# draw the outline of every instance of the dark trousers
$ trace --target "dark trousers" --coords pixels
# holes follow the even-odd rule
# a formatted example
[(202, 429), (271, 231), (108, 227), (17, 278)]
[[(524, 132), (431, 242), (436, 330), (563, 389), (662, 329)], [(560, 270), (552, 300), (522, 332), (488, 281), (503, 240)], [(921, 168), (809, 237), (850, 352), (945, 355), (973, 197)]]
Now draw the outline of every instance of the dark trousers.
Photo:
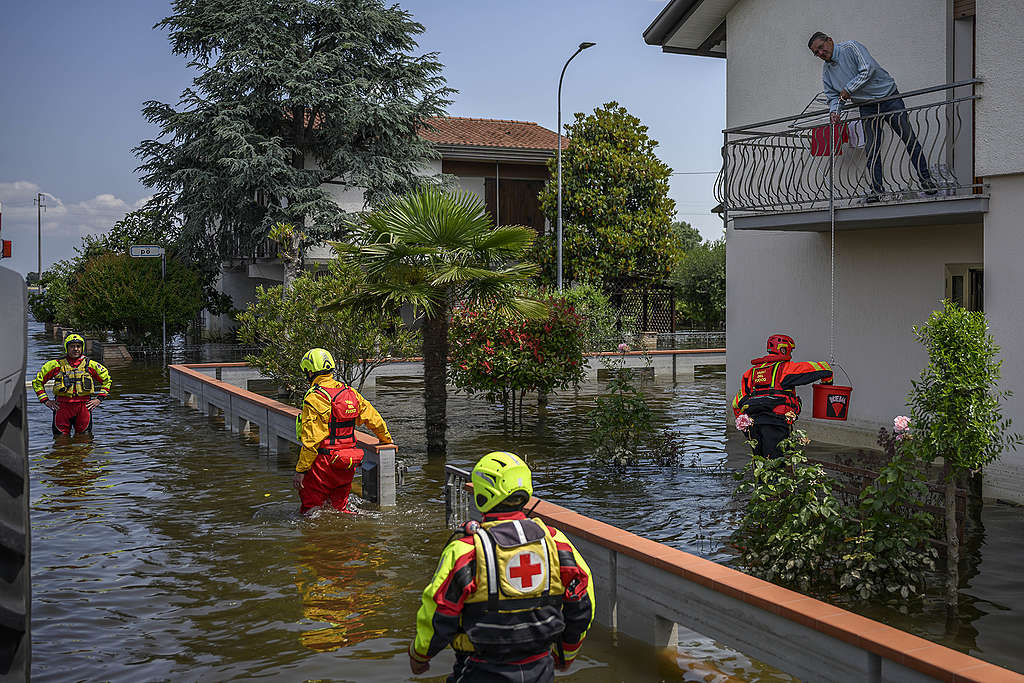
[(754, 447), (754, 453), (765, 458), (775, 458), (782, 457), (782, 453), (779, 447), (781, 441), (789, 437), (791, 430), (790, 425), (780, 425), (772, 423), (760, 423), (756, 423), (750, 427), (748, 436), (758, 444)]
[(882, 102), (860, 106), (859, 111), (864, 124), (867, 164), (873, 192), (877, 194), (883, 192), (883, 176), (881, 158), (881, 145), (883, 138), (883, 123), (887, 124), (902, 140), (910, 157), (912, 165), (916, 170), (922, 182), (930, 180), (930, 173), (923, 152), (912, 127), (902, 97)]
[(465, 653), (456, 652), (456, 660), (453, 673), (446, 679), (446, 683), (551, 683), (554, 679), (554, 661), (552, 656), (545, 656), (533, 662), (521, 664), (494, 663), (479, 660)]

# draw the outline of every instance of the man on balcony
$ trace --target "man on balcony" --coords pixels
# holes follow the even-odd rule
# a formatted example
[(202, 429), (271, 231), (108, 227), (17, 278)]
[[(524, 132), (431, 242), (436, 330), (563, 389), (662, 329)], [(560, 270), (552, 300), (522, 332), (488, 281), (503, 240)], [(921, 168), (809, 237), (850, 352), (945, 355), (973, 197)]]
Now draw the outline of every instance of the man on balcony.
[[(910, 123), (903, 99), (898, 97), (899, 91), (892, 76), (875, 61), (863, 45), (853, 40), (836, 44), (828, 35), (820, 31), (813, 33), (807, 44), (813, 54), (824, 61), (822, 76), (824, 90), (829, 102), (831, 123), (839, 122), (841, 101), (847, 101), (859, 105), (859, 112), (864, 124), (867, 160), (871, 190), (866, 202), (878, 202), (883, 190), (883, 178), (880, 149), (883, 136), (883, 122), (888, 124), (902, 140), (919, 177), (922, 189), (929, 195), (936, 195), (936, 187), (932, 179), (920, 144)], [(881, 103), (875, 100), (889, 98)]]

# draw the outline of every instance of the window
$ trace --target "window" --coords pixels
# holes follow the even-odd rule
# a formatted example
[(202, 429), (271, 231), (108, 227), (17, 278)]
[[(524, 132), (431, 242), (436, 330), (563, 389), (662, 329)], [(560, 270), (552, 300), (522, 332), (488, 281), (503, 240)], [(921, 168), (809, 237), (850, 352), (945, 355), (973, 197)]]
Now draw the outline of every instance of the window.
[(983, 265), (979, 264), (945, 264), (945, 298), (954, 301), (970, 311), (984, 311)]

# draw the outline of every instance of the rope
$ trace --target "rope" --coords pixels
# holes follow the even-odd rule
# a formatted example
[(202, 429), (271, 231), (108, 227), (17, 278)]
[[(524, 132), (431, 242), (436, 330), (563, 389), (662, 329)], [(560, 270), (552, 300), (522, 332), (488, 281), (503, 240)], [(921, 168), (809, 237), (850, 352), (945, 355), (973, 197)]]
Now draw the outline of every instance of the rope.
[(830, 363), (835, 364), (835, 345), (836, 307), (835, 266), (836, 262), (835, 253), (835, 214), (834, 191), (835, 157), (836, 149), (842, 142), (837, 142), (835, 134), (835, 123), (830, 119), (830, 150), (829, 199), (830, 229), (831, 242), (830, 249), (830, 320), (829, 345)]

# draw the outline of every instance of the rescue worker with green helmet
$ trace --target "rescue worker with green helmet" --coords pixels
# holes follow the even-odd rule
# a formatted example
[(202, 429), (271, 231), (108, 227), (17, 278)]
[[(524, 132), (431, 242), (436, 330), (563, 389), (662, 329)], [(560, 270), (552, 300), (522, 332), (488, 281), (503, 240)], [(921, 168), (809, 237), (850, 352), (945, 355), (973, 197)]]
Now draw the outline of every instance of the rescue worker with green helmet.
[(536, 519), (529, 519), (523, 510), (533, 492), (531, 472), (527, 464), (513, 453), (492, 451), (477, 462), (472, 473), (474, 503), (483, 515), (483, 523), (469, 522), (445, 547), (432, 580), (423, 592), (417, 619), (417, 634), (409, 649), (410, 667), (414, 675), (428, 671), (430, 659), (450, 644), (456, 653), (456, 664), (448, 682), (552, 682), (555, 669), (566, 672), (577, 654), (593, 619), (595, 603), (592, 575), (585, 561), (564, 534)]
[[(92, 431), (92, 412), (110, 392), (111, 380), (108, 371), (102, 364), (83, 356), (85, 341), (79, 334), (70, 334), (64, 338), (65, 357), (45, 363), (34, 378), (32, 385), (40, 402), (53, 411), (52, 431), (54, 435), (70, 435), (73, 429), (76, 434)], [(48, 398), (44, 385), (52, 379), (54, 383), (55, 401)]]
[(333, 378), (336, 365), (332, 355), (325, 349), (315, 348), (308, 351), (299, 363), (311, 384), (305, 395), (296, 428), (301, 447), (293, 481), (294, 487), (298, 489), (301, 503), (300, 512), (303, 514), (328, 502), (339, 512), (351, 513), (347, 505), (356, 468), (361, 464), (363, 453), (356, 440), (355, 427), (360, 424), (369, 427), (383, 444), (393, 443), (385, 422), (375, 408), (353, 388)]

